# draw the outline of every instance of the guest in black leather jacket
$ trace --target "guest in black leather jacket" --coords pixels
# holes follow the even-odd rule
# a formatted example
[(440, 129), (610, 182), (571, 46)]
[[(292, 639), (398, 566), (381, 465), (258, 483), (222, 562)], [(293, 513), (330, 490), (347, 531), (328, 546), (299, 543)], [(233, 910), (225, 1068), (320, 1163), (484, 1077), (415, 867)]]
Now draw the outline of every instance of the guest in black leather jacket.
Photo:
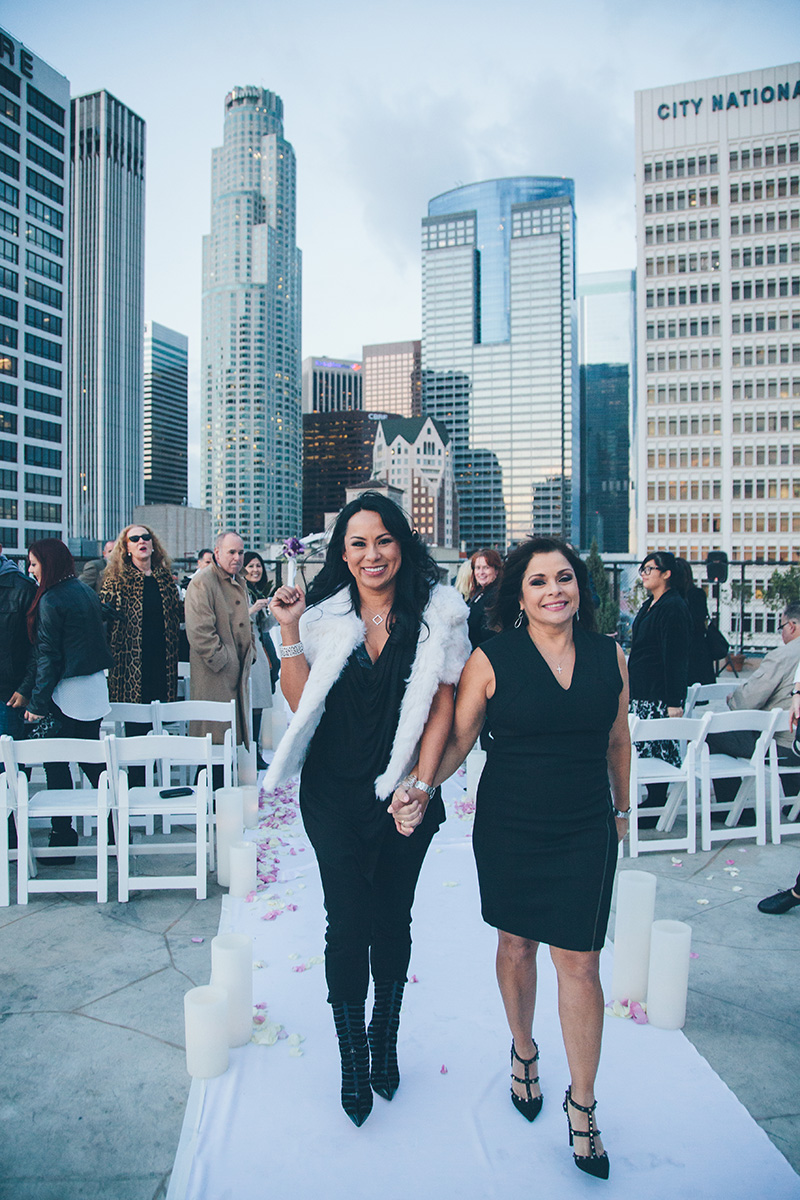
[[(76, 578), (74, 561), (66, 545), (57, 539), (41, 539), (29, 547), (29, 570), (39, 585), (27, 615), (28, 634), (34, 648), (35, 676), (25, 720), (36, 722), (47, 716), (55, 718), (57, 736), (98, 740), (101, 720), (109, 712), (108, 691), (104, 671), (112, 666), (113, 660), (107, 646), (100, 602), (92, 589)], [(77, 845), (78, 837), (68, 817), (52, 817), (51, 846)], [(62, 762), (46, 765), (48, 788), (69, 789), (73, 785), (68, 766)], [(95, 787), (100, 770), (87, 764), (84, 769)]]
[(2, 551), (0, 546), (0, 734), (4, 733), (18, 739), (24, 737), (23, 713), (28, 701), (32, 679), (32, 648), (27, 636), (26, 617), (36, 590), (33, 584)]

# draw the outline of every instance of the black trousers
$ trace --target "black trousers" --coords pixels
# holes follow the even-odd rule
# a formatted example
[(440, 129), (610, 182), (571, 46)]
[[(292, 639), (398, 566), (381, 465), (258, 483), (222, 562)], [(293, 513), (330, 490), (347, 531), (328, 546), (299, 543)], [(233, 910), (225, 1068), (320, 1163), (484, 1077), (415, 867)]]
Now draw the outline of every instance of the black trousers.
[[(60, 730), (58, 736), (69, 738), (98, 741), (100, 732), (101, 720), (83, 721), (67, 716), (52, 702), (53, 713), (58, 719)], [(68, 764), (57, 762), (45, 764), (45, 771), (48, 789), (68, 790), (73, 788), (72, 776)], [(104, 768), (100, 763), (81, 763), (81, 768), (93, 786), (97, 787)], [(72, 828), (71, 818), (67, 816), (55, 816), (50, 819), (54, 831), (63, 831)]]
[(430, 842), (444, 819), (444, 807), (438, 792), (429, 804), (422, 822), (408, 838), (399, 834), (385, 806), (372, 799), (378, 820), (367, 832), (348, 819), (337, 806), (301, 786), (300, 803), (304, 826), (318, 859), (327, 916), (325, 963), (329, 1002), (361, 1003), (367, 998), (370, 971), (375, 982), (405, 981), (411, 953), (411, 913), (417, 880)]

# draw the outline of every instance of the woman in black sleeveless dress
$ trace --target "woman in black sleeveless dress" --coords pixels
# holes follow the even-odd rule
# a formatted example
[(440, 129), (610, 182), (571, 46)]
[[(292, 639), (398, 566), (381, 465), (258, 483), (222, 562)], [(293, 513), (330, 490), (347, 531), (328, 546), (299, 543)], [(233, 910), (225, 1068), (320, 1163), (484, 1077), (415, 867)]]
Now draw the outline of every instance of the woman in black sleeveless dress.
[(539, 1055), (532, 1033), (536, 988), (536, 955), (540, 941), (549, 944), (558, 979), (559, 1015), (572, 1078), (564, 1104), (578, 1168), (606, 1179), (609, 1165), (594, 1120), (594, 1083), (599, 1059), (604, 1002), (599, 980), (599, 953), (605, 938), (619, 840), (627, 830), (630, 745), (627, 722), (628, 690), (624, 656), (613, 641), (593, 632), (593, 607), (586, 568), (569, 547), (553, 539), (537, 538), (521, 546), (508, 556), (494, 614), (503, 632), (473, 652), (459, 684), (454, 728), (438, 778), (455, 769), (471, 749), (487, 715), (492, 732), (486, 765), (479, 785), (473, 838), (484, 920), (498, 929), (497, 976), (512, 1034), (512, 1102), (529, 1121), (537, 1116), (543, 1101), (534, 1070)]

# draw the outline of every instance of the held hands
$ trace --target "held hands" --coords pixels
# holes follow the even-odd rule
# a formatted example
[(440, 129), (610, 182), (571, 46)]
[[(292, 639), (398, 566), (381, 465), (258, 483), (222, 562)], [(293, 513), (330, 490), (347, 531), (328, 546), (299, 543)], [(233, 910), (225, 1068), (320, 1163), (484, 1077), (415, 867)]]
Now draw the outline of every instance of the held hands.
[(394, 819), (397, 831), (404, 836), (409, 837), (421, 822), (424, 816), (429, 798), (427, 793), (414, 787), (409, 788), (401, 784), (395, 790), (388, 811)]
[(673, 718), (679, 718), (683, 716), (683, 707), (679, 706), (675, 707), (668, 707), (667, 710), (668, 717)]
[(292, 586), (281, 586), (275, 593), (269, 603), (270, 610), (280, 626), (296, 624), (306, 609), (305, 595), (299, 588)]

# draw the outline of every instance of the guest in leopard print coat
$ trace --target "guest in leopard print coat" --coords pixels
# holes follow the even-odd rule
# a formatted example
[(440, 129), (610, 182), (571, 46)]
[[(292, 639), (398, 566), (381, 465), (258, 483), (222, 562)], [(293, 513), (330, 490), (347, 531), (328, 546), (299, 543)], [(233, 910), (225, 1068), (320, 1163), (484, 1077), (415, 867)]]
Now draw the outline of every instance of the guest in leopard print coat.
[[(100, 601), (115, 614), (108, 636), (115, 662), (108, 679), (110, 702), (142, 703), (152, 700), (175, 701), (177, 693), (178, 637), (183, 614), (180, 596), (172, 575), (170, 560), (155, 534), (146, 526), (135, 524), (123, 529), (110, 554), (100, 593)], [(127, 733), (139, 732), (131, 727)]]

